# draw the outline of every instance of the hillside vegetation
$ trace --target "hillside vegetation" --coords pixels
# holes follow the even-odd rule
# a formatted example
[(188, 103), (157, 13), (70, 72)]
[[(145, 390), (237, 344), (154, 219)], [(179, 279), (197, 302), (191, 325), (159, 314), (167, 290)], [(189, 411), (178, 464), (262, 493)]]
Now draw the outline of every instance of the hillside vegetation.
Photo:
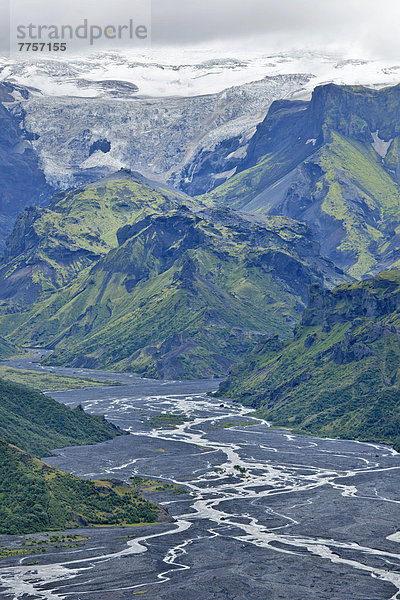
[(0, 534), (24, 534), (42, 531), (61, 530), (74, 527), (110, 525), (129, 525), (156, 521), (158, 516), (158, 507), (144, 499), (129, 485), (117, 480), (109, 481), (98, 481), (84, 480), (49, 466), (37, 459), (13, 446), (0, 442)]
[(120, 430), (100, 416), (89, 415), (79, 408), (73, 410), (47, 396), (28, 387), (0, 379), (0, 439), (17, 446), (23, 450), (39, 456), (49, 455), (52, 449), (65, 446), (90, 444), (107, 440), (121, 434)]
[(71, 409), (47, 396), (28, 387), (0, 379), (0, 534), (21, 534), (86, 526), (134, 524), (157, 521), (159, 514), (159, 507), (140, 496), (136, 488), (118, 481), (96, 481), (84, 480), (47, 465), (38, 458), (49, 455), (54, 448), (72, 445), (91, 444), (108, 440), (124, 433), (101, 417), (86, 414), (81, 408)]
[(45, 347), (53, 351), (46, 360), (47, 364), (126, 371), (156, 378), (177, 378), (218, 377), (226, 374), (230, 366), (251, 349), (266, 334), (289, 336), (306, 302), (308, 285), (316, 282), (332, 286), (346, 280), (344, 274), (320, 255), (319, 247), (306, 226), (284, 217), (273, 216), (257, 218), (226, 209), (206, 209), (182, 196), (176, 197), (127, 176), (100, 182), (56, 197), (52, 205), (33, 218), (28, 210), (21, 217), (7, 245), (7, 252), (0, 267), (0, 284), (3, 291), (3, 305), (0, 309), (0, 325), (7, 339), (15, 343)]
[(276, 337), (270, 338), (256, 348), (243, 363), (236, 365), (227, 381), (220, 386), (219, 394), (233, 398), (256, 408), (258, 413), (276, 425), (293, 427), (296, 431), (321, 435), (390, 443), (400, 450), (400, 271), (388, 271), (363, 282), (344, 285), (328, 291), (315, 286), (311, 288), (309, 305), (293, 339), (283, 342)]

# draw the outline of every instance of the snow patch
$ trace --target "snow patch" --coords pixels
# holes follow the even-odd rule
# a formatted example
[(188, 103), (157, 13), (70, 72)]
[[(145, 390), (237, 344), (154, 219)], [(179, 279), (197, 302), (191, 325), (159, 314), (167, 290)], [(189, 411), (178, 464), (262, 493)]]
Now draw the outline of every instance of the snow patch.
[(376, 131), (376, 132), (372, 134), (373, 141), (372, 146), (377, 154), (384, 160), (386, 156), (393, 139), (391, 139), (388, 141), (383, 140), (379, 136), (379, 131)]
[(237, 167), (234, 167), (232, 170), (220, 173), (215, 174), (215, 179), (219, 179), (223, 178), (228, 179), (230, 178), (236, 173)]
[(227, 156), (227, 159), (236, 158), (241, 159), (246, 157), (248, 146), (249, 145), (247, 142), (247, 144), (238, 148), (238, 149)]

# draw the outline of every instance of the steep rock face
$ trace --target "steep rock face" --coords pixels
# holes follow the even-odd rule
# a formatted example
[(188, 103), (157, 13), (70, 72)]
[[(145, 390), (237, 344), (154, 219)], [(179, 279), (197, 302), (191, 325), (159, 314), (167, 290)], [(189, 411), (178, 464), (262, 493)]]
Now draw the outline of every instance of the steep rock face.
[(246, 155), (236, 167), (236, 174), (207, 195), (204, 199), (258, 213), (286, 215), (309, 224), (321, 245), (322, 252), (350, 274), (357, 278), (397, 265), (400, 255), (397, 229), (400, 222), (399, 138), (400, 86), (379, 90), (330, 84), (316, 88), (310, 103), (283, 101), (273, 103), (266, 118), (250, 141)]
[[(9, 339), (50, 348), (54, 351), (47, 361), (53, 364), (109, 368), (135, 372), (154, 377), (214, 377), (226, 373), (230, 365), (247, 352), (267, 333), (289, 335), (306, 301), (308, 284), (331, 285), (345, 280), (344, 274), (319, 255), (319, 247), (307, 226), (282, 217), (257, 217), (222, 208), (206, 208), (182, 195), (158, 191), (143, 183), (139, 184), (128, 175), (122, 179), (101, 181), (57, 197), (49, 209), (25, 213), (27, 227), (17, 224), (8, 244), (6, 258), (0, 267), (3, 295), (1, 324)], [(26, 235), (32, 226), (37, 235)], [(70, 260), (71, 253), (80, 259)]]
[(255, 348), (246, 361), (236, 366), (228, 379), (220, 388), (220, 395), (232, 397), (257, 407), (264, 416), (275, 423), (315, 434), (390, 442), (400, 448), (400, 375), (399, 371), (400, 349), (400, 271), (388, 271), (360, 283), (346, 284), (328, 291), (317, 285), (311, 286), (308, 306), (292, 340), (283, 343), (273, 338)]
[(317, 286), (311, 286), (309, 292), (309, 302), (302, 318), (302, 325), (306, 326), (331, 325), (364, 318), (375, 321), (388, 317), (400, 308), (400, 293), (397, 270), (374, 278), (366, 280), (360, 285), (356, 284), (349, 286), (338, 287), (333, 291), (324, 290)]
[(216, 111), (214, 121), (205, 124), (211, 129), (199, 137), (196, 145), (192, 145), (184, 160), (170, 172), (170, 181), (178, 188), (193, 196), (199, 194), (207, 192), (230, 178), (236, 171), (247, 151), (258, 124), (263, 120), (268, 109), (272, 102), (290, 95), (300, 89), (312, 78), (306, 75), (279, 75), (274, 77), (267, 77), (259, 81), (226, 90), (219, 95), (220, 108)]
[[(273, 103), (264, 121), (258, 126), (249, 146), (246, 156), (238, 168), (241, 171), (253, 165), (274, 149), (273, 144), (279, 141), (281, 146), (297, 141), (295, 149), (310, 154), (324, 141), (324, 134), (326, 129), (334, 130), (344, 136), (373, 146), (377, 154), (384, 151), (384, 147), (378, 144), (379, 139), (386, 144), (385, 156), (389, 150), (392, 142), (400, 133), (399, 119), (400, 115), (400, 86), (378, 90), (374, 90), (358, 86), (344, 86), (329, 84), (315, 88), (310, 102), (279, 100)], [(304, 138), (307, 134), (312, 146), (304, 149)]]
[(27, 101), (29, 94), (25, 89), (5, 83), (0, 83), (0, 178), (1, 182), (0, 195), (0, 250), (2, 249), (5, 239), (12, 227), (15, 219), (20, 211), (30, 204), (43, 204), (48, 199), (52, 192), (51, 186), (47, 183), (43, 172), (41, 168), (39, 159), (32, 146), (34, 136), (23, 127), (24, 113), (18, 103)]

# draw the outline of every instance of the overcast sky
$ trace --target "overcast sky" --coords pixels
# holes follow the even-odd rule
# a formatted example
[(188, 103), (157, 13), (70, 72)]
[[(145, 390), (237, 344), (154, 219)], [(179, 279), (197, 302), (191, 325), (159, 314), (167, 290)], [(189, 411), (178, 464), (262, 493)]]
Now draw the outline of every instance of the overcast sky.
[(206, 43), (211, 40), (223, 41), (228, 44), (239, 44), (244, 42), (245, 46), (264, 47), (270, 44), (282, 47), (323, 47), (327, 45), (339, 48), (348, 48), (374, 55), (382, 54), (400, 58), (400, 0), (203, 0), (199, 1), (165, 0), (153, 0), (153, 40), (159, 43), (169, 43), (176, 39), (189, 44), (195, 42)]
[[(153, 45), (220, 46), (225, 48), (269, 51), (299, 48), (341, 50), (349, 55), (362, 57), (400, 59), (400, 0), (147, 0), (137, 0), (147, 2), (152, 8), (152, 41)], [(34, 22), (49, 24), (50, 19), (63, 23), (77, 24), (80, 19), (86, 18), (99, 24), (122, 23), (135, 16), (136, 0), (70, 0), (62, 3), (57, 0), (0, 0), (2, 11), (0, 22), (1, 46), (2, 51), (7, 45), (7, 25), (6, 8), (10, 1), (12, 22), (26, 23), (31, 17)]]

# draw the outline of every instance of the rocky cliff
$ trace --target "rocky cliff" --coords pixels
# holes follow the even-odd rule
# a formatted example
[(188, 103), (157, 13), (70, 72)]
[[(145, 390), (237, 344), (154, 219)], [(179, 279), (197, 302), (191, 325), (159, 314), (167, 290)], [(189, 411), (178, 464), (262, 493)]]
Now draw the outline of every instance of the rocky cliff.
[(18, 213), (30, 204), (40, 205), (46, 202), (52, 193), (52, 188), (47, 182), (41, 166), (39, 157), (32, 147), (35, 136), (24, 127), (24, 112), (20, 104), (28, 100), (29, 92), (24, 88), (0, 82), (0, 232), (0, 252), (3, 247), (5, 239), (11, 229)]

